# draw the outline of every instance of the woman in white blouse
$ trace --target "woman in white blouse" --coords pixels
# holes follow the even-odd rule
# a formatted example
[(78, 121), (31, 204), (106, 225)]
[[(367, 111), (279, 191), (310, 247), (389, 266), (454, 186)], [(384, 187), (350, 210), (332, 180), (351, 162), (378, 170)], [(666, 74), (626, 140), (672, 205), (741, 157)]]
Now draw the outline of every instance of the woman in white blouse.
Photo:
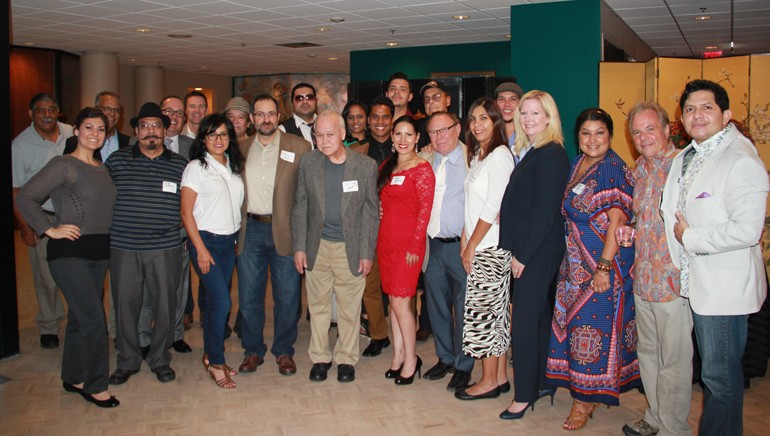
[(229, 284), (236, 262), (235, 246), (241, 223), (241, 208), (244, 198), (244, 187), (240, 174), (243, 164), (233, 124), (222, 114), (212, 114), (202, 120), (199, 131), (191, 149), (191, 160), (184, 172), (181, 184), (181, 216), (188, 235), (188, 247), (192, 264), (207, 291), (206, 308), (201, 308), (204, 315), (204, 346), (203, 365), (218, 386), (224, 388), (235, 388), (236, 384), (230, 377), (238, 373), (224, 363), (224, 334), (226, 319), (231, 307)]
[(455, 393), (456, 398), (463, 400), (494, 398), (511, 389), (507, 379), (505, 354), (510, 341), (510, 325), (509, 296), (511, 252), (498, 247), (499, 225), (497, 219), (506, 184), (514, 167), (514, 161), (505, 139), (503, 118), (494, 100), (481, 97), (470, 106), (466, 139), (468, 147), (469, 171), (465, 180), (465, 213), (463, 234), (461, 240), (461, 260), (468, 275), (463, 328), (463, 351), (473, 357), (482, 359), (482, 378), (474, 384)]

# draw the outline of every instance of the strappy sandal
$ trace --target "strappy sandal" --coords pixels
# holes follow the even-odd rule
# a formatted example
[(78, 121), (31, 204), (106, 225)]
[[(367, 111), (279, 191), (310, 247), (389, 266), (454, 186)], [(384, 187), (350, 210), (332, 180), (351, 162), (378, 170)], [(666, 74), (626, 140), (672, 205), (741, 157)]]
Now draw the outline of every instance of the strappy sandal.
[[(236, 384), (230, 377), (227, 365), (217, 365), (209, 364), (209, 374), (212, 379), (221, 388), (229, 389), (236, 388)], [(221, 371), (223, 375), (221, 378), (217, 378), (212, 370)]]
[[(202, 357), (202, 363), (204, 367), (204, 370), (208, 371), (210, 365), (209, 361), (208, 356), (205, 352)], [(238, 371), (229, 366), (225, 364), (224, 365), (224, 366), (227, 370), (230, 376), (233, 376), (238, 375)]]
[[(577, 400), (574, 400), (568, 416), (563, 425), (563, 429), (572, 431), (580, 429), (585, 426), (589, 418), (592, 418), (593, 413), (599, 405), (599, 403), (588, 403)], [(585, 409), (586, 405), (588, 409)]]

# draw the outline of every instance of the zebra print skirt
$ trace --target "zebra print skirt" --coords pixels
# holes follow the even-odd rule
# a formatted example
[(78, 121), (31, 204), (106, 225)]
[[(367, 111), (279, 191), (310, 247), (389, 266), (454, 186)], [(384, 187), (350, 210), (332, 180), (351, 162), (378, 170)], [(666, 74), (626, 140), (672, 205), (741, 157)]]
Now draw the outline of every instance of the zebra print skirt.
[(506, 250), (498, 247), (489, 247), (476, 252), (472, 264), (472, 268), (467, 280), (467, 289), (464, 309), (463, 336), (463, 352), (475, 358), (483, 358), (493, 356), (501, 356), (507, 351), (510, 341), (511, 316), (509, 308), (509, 292), (511, 276), (511, 267), (512, 253)]

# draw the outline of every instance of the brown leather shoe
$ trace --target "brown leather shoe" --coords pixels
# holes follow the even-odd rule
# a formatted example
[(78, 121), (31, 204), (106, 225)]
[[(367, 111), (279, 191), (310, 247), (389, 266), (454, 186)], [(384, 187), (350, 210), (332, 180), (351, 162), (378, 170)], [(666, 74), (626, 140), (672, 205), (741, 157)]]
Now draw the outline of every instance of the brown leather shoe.
[(297, 368), (292, 356), (286, 355), (281, 355), (277, 357), (276, 362), (279, 367), (279, 373), (285, 376), (296, 374)]
[(255, 372), (258, 366), (262, 365), (264, 362), (263, 358), (257, 355), (247, 355), (244, 359), (242, 363), (239, 367), (239, 372), (246, 373), (251, 372)]

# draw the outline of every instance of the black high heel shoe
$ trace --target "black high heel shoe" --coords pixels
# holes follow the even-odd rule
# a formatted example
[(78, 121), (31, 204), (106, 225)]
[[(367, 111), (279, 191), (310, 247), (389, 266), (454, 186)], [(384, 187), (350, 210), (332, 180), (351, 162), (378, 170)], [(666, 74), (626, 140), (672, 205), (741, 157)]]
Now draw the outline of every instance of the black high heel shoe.
[(397, 369), (390, 369), (385, 372), (385, 378), (388, 379), (393, 379), (397, 378), (400, 373), (402, 368), (403, 368), (403, 362), (402, 365)]
[(556, 388), (550, 388), (548, 389), (543, 389), (539, 390), (538, 395), (538, 400), (541, 398), (545, 397), (550, 396), (551, 404), (553, 407), (555, 392), (556, 394)]
[(500, 413), (499, 418), (505, 420), (514, 420), (519, 419), (523, 417), (527, 409), (531, 408), (534, 412), (534, 402), (530, 402), (521, 411), (517, 412), (511, 412), (507, 409)]
[(421, 377), (421, 371), (422, 361), (418, 355), (414, 373), (408, 378), (400, 376), (400, 371), (395, 380), (395, 385), (407, 385), (412, 384), (416, 373), (420, 379)]

